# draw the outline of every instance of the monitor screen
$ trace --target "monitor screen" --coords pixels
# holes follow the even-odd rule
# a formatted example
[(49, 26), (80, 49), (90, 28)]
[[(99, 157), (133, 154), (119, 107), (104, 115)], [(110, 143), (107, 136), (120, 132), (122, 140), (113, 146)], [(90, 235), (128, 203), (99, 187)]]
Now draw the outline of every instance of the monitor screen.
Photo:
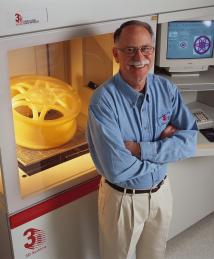
[(214, 21), (178, 21), (176, 22), (169, 22), (168, 27), (167, 45), (167, 49), (166, 58), (169, 59), (196, 59), (211, 58), (213, 55), (214, 30)]
[(181, 73), (192, 73), (198, 76), (199, 72), (208, 70), (209, 66), (214, 65), (214, 20), (202, 20), (194, 19), (196, 20), (175, 21), (164, 23), (158, 25), (157, 35), (156, 54), (156, 59), (155, 64), (157, 68), (162, 68), (172, 74)]

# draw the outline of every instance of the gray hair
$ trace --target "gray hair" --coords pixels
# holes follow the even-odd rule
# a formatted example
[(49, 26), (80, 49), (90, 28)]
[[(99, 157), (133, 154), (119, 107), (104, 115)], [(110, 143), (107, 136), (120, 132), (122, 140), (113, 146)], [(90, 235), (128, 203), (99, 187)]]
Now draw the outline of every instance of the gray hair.
[(133, 25), (141, 26), (142, 27), (146, 29), (150, 34), (152, 38), (152, 40), (154, 40), (153, 37), (154, 39), (154, 34), (152, 28), (148, 23), (137, 20), (130, 20), (120, 25), (120, 27), (115, 31), (113, 36), (114, 38), (114, 43), (118, 42), (123, 29), (126, 27)]

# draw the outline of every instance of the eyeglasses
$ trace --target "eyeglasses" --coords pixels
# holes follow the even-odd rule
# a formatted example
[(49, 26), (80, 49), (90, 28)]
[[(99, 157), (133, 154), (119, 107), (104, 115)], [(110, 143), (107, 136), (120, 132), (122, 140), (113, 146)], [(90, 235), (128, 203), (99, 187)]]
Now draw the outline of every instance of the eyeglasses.
[(141, 54), (145, 55), (149, 55), (153, 54), (154, 50), (154, 47), (150, 46), (143, 46), (139, 48), (135, 47), (127, 47), (122, 49), (120, 48), (116, 48), (119, 50), (125, 54), (125, 55), (130, 56), (134, 56), (139, 49), (141, 53)]

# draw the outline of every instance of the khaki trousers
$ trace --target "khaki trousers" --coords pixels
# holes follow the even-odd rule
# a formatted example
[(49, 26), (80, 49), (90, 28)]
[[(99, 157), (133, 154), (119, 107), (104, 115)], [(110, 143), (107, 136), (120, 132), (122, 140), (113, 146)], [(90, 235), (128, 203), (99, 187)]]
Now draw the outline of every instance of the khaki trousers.
[(172, 212), (172, 196), (168, 178), (164, 182), (160, 189), (156, 193), (130, 194), (121, 193), (109, 186), (102, 177), (100, 185), (98, 204), (99, 210), (98, 214), (99, 218), (99, 230), (100, 252), (100, 259), (164, 259), (166, 244)]

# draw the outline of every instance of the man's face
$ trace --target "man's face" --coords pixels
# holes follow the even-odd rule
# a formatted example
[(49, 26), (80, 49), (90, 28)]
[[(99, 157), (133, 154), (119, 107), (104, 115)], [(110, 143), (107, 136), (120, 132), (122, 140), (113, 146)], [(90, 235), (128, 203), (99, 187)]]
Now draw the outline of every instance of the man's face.
[[(149, 71), (153, 65), (154, 59), (154, 51), (151, 50), (152, 45), (152, 39), (150, 33), (146, 29), (141, 26), (137, 25), (130, 25), (123, 29), (122, 34), (121, 32), (120, 38), (116, 45), (113, 49), (113, 54), (116, 62), (120, 64), (120, 71), (121, 75), (126, 82), (135, 89), (139, 91), (143, 89), (145, 84), (146, 78)], [(143, 54), (139, 49), (133, 51), (136, 53), (132, 53), (132, 47), (136, 48), (140, 48), (145, 47), (149, 47), (151, 51), (146, 51), (148, 52)]]

